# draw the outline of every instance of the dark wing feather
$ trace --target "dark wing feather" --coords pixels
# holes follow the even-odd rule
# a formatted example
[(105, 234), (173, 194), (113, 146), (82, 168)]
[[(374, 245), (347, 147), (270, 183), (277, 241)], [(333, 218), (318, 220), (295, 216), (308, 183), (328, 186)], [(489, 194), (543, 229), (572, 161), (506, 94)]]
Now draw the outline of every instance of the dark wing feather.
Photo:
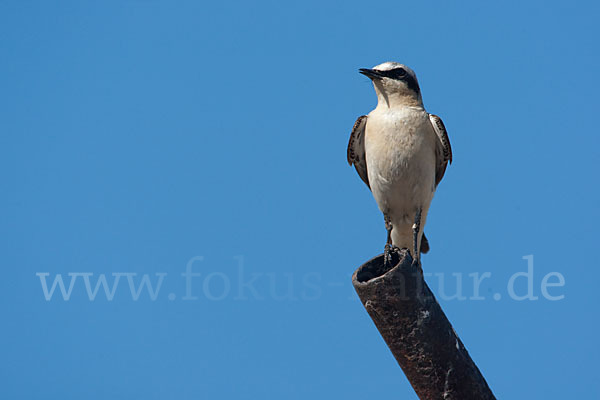
[(452, 164), (452, 151), (448, 135), (445, 127), (440, 117), (436, 115), (429, 114), (430, 121), (435, 132), (439, 139), (440, 145), (438, 148), (439, 150), (436, 155), (437, 162), (436, 169), (436, 175), (435, 179), (436, 183), (436, 188), (443, 177), (448, 163)]
[(363, 115), (357, 119), (353, 127), (348, 146), (347, 153), (347, 158), (349, 165), (353, 165), (361, 178), (370, 189), (370, 186), (368, 178), (366, 158), (365, 155), (365, 129), (368, 117)]

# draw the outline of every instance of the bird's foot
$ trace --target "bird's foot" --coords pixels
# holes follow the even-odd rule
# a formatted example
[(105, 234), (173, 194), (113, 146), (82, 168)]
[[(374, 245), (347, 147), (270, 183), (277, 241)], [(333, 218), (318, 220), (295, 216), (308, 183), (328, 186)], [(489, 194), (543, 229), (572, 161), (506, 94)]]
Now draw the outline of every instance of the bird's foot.
[(391, 259), (391, 246), (389, 243), (385, 245), (384, 252), (384, 257), (383, 261), (384, 263), (384, 267), (387, 268), (390, 266), (392, 260)]
[(412, 267), (417, 268), (421, 268), (421, 264), (420, 259), (419, 257), (414, 257), (412, 261)]
[(396, 246), (392, 244), (386, 244), (384, 251), (384, 267), (389, 268), (393, 267), (393, 255), (395, 252), (397, 255), (400, 249)]
[[(412, 260), (411, 267), (421, 272), (422, 274), (422, 266), (420, 257), (420, 253), (419, 255), (415, 257), (414, 256)], [(412, 257), (412, 254), (411, 255)]]

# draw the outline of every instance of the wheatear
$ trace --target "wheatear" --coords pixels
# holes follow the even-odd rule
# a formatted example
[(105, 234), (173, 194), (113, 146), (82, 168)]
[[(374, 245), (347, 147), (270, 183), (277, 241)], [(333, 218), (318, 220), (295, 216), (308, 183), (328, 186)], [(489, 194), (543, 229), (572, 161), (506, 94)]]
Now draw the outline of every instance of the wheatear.
[(360, 73), (365, 75), (372, 80), (378, 100), (377, 107), (367, 115), (359, 117), (354, 125), (349, 142), (347, 154), (349, 164), (354, 165), (359, 175), (371, 190), (378, 205), (384, 216), (388, 236), (385, 248), (385, 262), (389, 263), (392, 246), (410, 249), (414, 263), (419, 265), (421, 252), (426, 253), (430, 248), (422, 229), (425, 224), (429, 207), (437, 186), (444, 175), (448, 163), (452, 163), (452, 154), (449, 139), (442, 120), (438, 116), (425, 112), (418, 82), (415, 74), (410, 68), (395, 62), (385, 62), (371, 69), (359, 69)]

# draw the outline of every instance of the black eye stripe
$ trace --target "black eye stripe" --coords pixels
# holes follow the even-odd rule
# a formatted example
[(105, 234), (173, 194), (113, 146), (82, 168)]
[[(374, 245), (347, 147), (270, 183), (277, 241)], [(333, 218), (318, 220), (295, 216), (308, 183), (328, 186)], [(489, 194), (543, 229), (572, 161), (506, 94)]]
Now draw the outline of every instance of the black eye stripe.
[(404, 68), (398, 67), (400, 68), (395, 68), (391, 70), (383, 71), (378, 71), (381, 76), (386, 77), (392, 79), (401, 80), (405, 82), (409, 88), (419, 94), (420, 90), (418, 83), (414, 77), (407, 73), (407, 72)]
[(401, 79), (407, 75), (407, 73), (405, 69), (401, 68), (396, 68), (394, 69), (380, 72), (381, 75), (392, 79)]

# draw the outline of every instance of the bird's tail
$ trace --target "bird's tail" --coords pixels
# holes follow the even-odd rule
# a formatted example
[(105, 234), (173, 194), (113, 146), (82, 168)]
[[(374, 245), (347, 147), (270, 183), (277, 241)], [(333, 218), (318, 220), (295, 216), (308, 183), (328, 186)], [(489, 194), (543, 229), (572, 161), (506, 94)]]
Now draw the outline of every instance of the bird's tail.
[(420, 246), (420, 252), (424, 254), (428, 252), (430, 250), (430, 246), (428, 240), (425, 235), (424, 233), (423, 233)]

